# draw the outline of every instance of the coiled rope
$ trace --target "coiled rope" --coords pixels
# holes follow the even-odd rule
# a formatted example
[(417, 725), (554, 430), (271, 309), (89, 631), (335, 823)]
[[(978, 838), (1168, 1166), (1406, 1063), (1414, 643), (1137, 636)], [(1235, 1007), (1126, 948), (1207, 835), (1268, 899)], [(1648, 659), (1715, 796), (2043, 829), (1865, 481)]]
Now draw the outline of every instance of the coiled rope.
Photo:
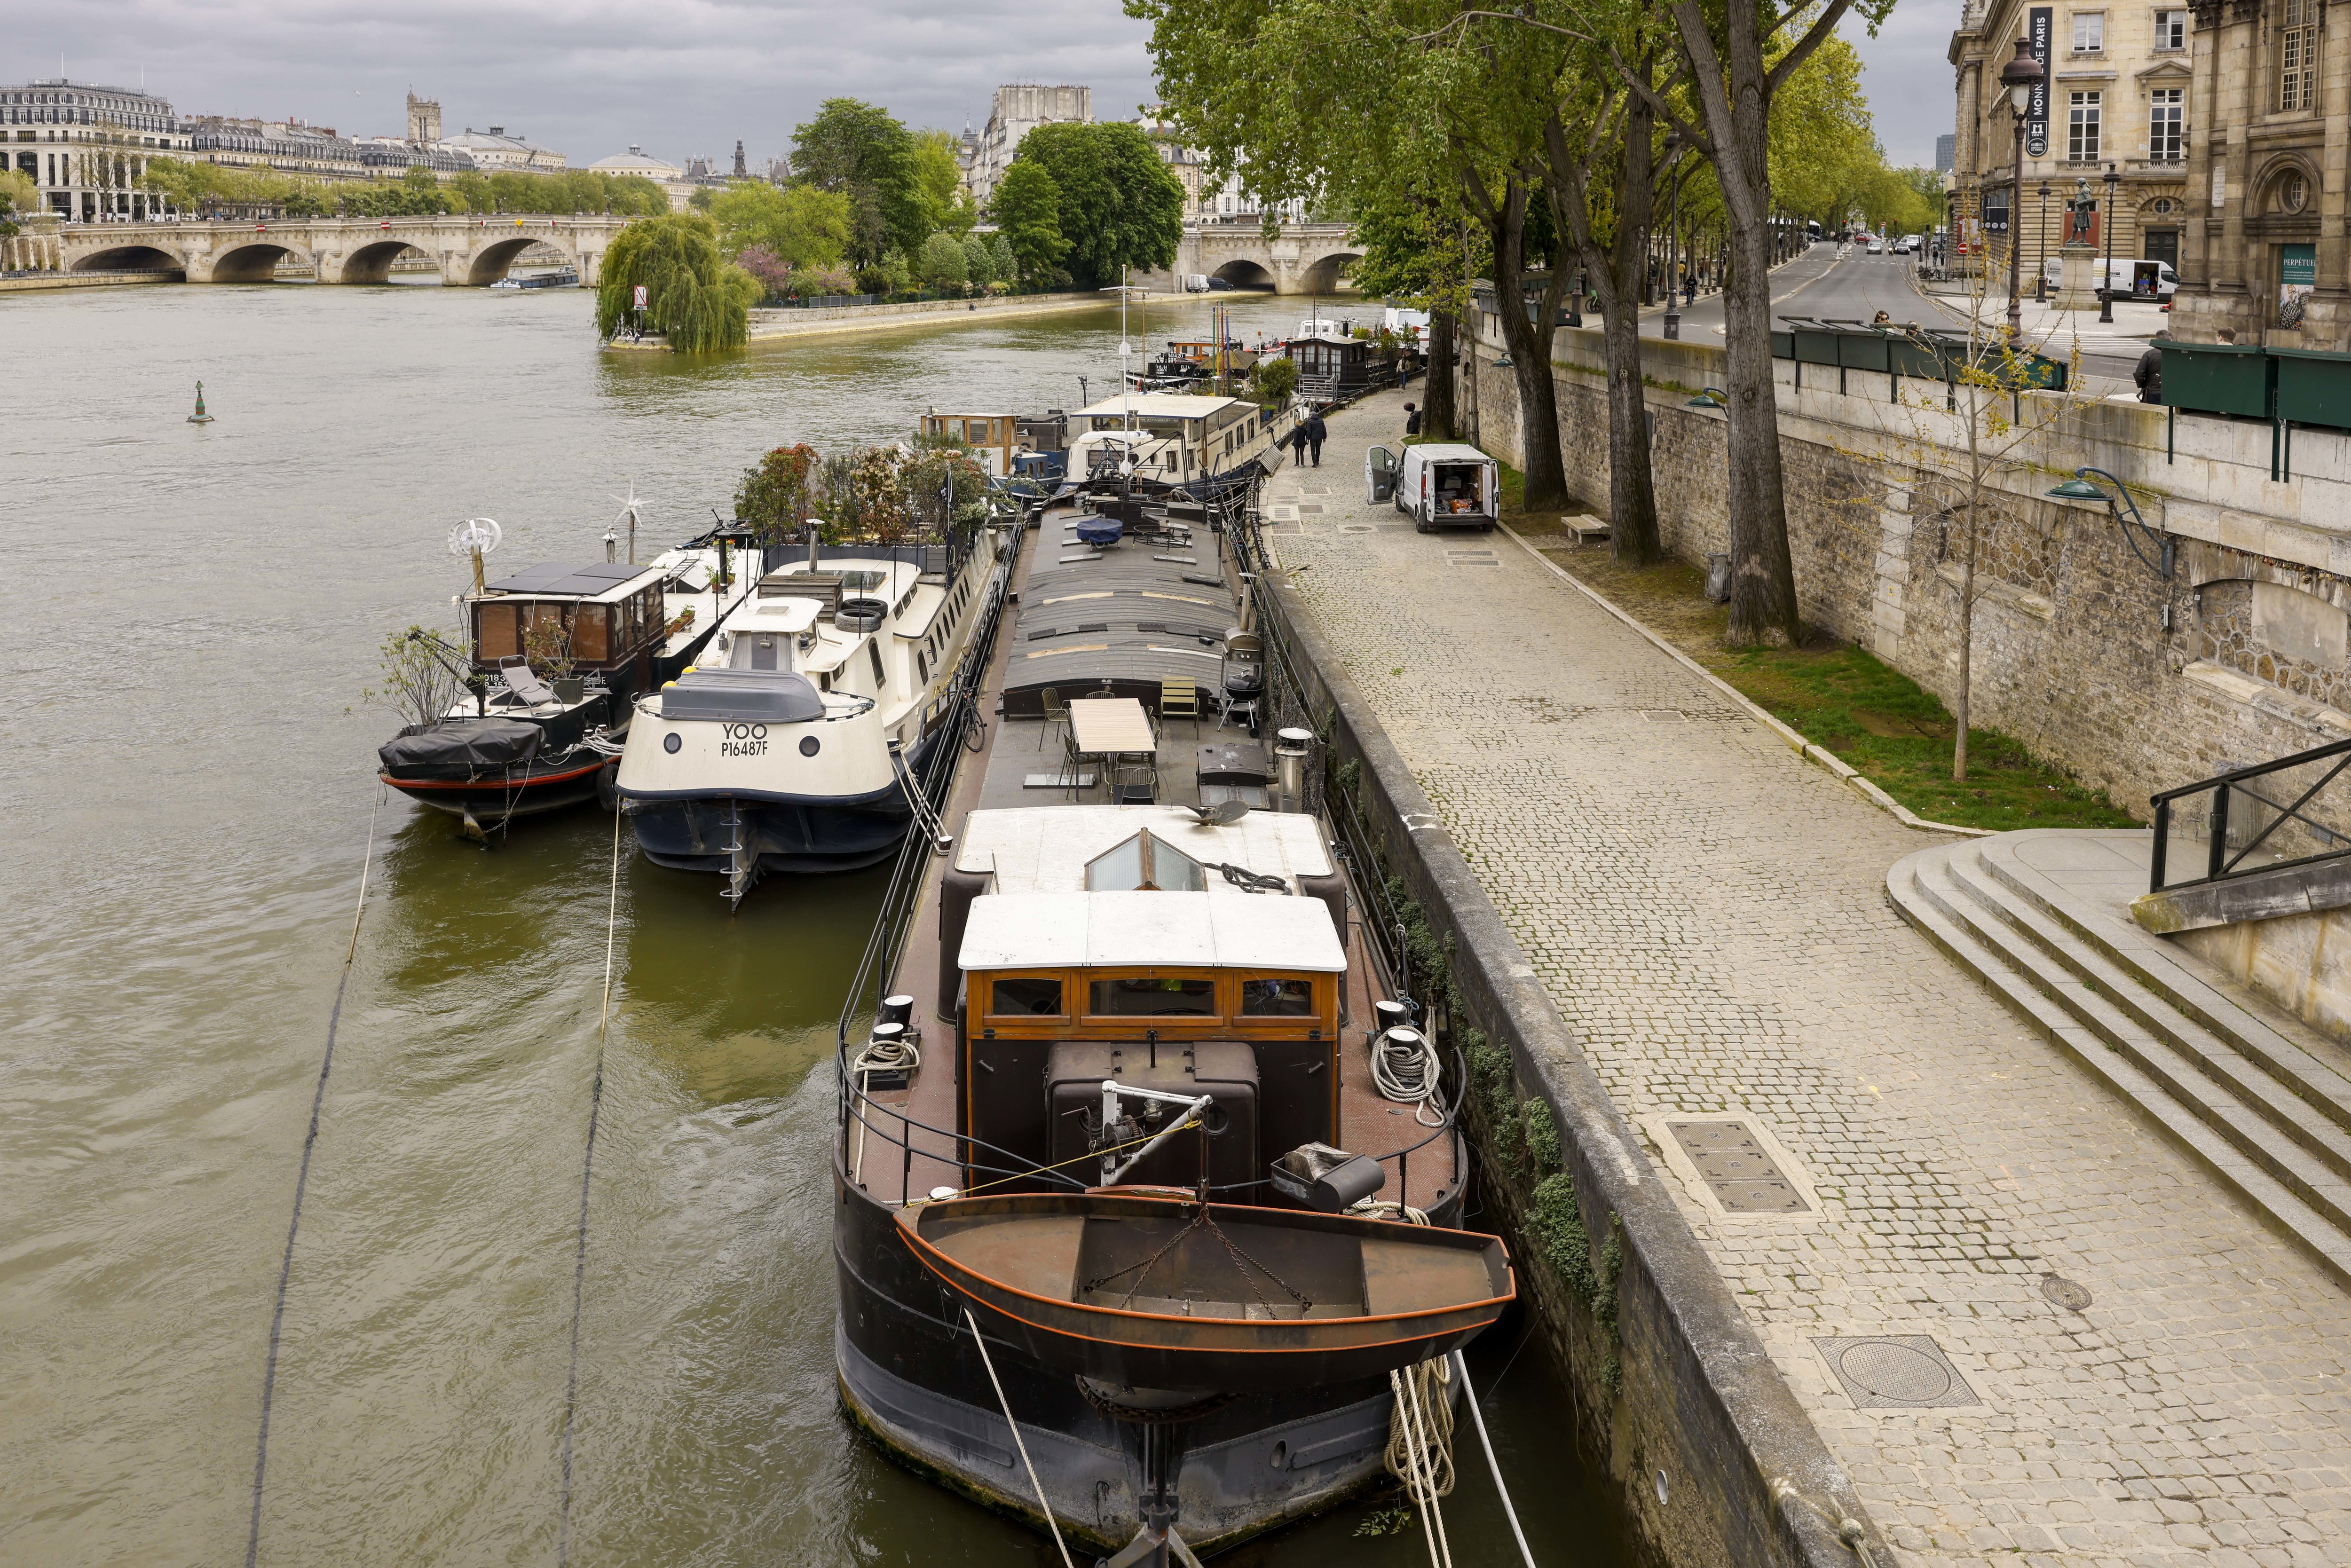
[(1400, 1028), (1384, 1031), (1371, 1044), (1371, 1071), (1375, 1088), (1389, 1102), (1414, 1104), (1416, 1124), (1432, 1128), (1447, 1125), (1447, 1108), (1441, 1096), (1440, 1061), (1435, 1045), (1422, 1030)]
[(1450, 1448), (1455, 1416), (1447, 1391), (1452, 1377), (1448, 1359), (1439, 1357), (1390, 1374), (1393, 1400), (1390, 1439), (1384, 1458), (1386, 1468), (1403, 1480), (1408, 1497), (1420, 1510), (1433, 1568), (1451, 1568), (1452, 1562), (1439, 1500), (1452, 1490), (1456, 1478)]
[(575, 1253), (574, 1291), (569, 1333), (569, 1366), (561, 1434), (561, 1469), (558, 1549), (558, 1568), (568, 1562), (569, 1518), (572, 1497), (573, 1431), (577, 1402), (579, 1350), (584, 1291), (584, 1273), (590, 1184), (600, 1121), (612, 980), (622, 813), (615, 812), (608, 907), (608, 925), (600, 1024), (584, 1156)]
[(355, 956), (371, 873), (372, 848), (385, 789), (381, 786), (371, 817), (353, 921), (330, 1014), (301, 1157), (273, 1312), (265, 1371), (246, 1555), (247, 1568), (254, 1568), (257, 1556), (274, 1391), (291, 1268), (312, 1158), (319, 1133), (322, 1106), (335, 1051), (340, 1014)]

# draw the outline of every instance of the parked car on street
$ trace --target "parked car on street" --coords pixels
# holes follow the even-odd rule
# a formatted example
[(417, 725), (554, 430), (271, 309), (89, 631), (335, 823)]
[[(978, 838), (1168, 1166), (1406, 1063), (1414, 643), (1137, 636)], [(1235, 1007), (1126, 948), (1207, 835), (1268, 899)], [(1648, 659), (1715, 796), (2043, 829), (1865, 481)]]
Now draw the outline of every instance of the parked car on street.
[[(2108, 268), (2106, 286), (2116, 298), (2170, 303), (2177, 289), (2179, 280), (2170, 264), (2158, 260), (2118, 257), (2100, 264)], [(2042, 271), (2052, 294), (2063, 287), (2063, 258), (2052, 256), (2044, 260)], [(2097, 287), (2094, 270), (2093, 287)]]
[(1427, 533), (1442, 528), (1475, 528), (1490, 532), (1499, 517), (1499, 490), (1498, 464), (1477, 448), (1464, 444), (1431, 443), (1405, 447), (1399, 455), (1375, 444), (1366, 454), (1367, 502), (1392, 501), (1397, 509), (1413, 517), (1417, 532)]

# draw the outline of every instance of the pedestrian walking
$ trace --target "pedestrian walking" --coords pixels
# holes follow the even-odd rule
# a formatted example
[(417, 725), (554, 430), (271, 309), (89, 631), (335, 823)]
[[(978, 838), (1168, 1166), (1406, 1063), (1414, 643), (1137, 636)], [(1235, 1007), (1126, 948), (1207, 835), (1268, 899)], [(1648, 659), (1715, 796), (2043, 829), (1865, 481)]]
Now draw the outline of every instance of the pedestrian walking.
[(1302, 427), (1311, 448), (1311, 465), (1319, 467), (1321, 449), (1328, 435), (1327, 427), (1318, 412), (1311, 412)]
[(2161, 390), (2162, 351), (2159, 345), (2169, 340), (2168, 332), (2159, 332), (2154, 338), (2136, 366), (2133, 379), (2139, 390), (2139, 401), (2144, 403), (2160, 405), (2163, 402)]
[(1406, 402), (1404, 406), (1406, 416), (1405, 430), (1405, 435), (1407, 440), (1419, 435), (1422, 430), (1422, 413), (1413, 402)]
[(1304, 466), (1310, 437), (1304, 422), (1301, 422), (1290, 434), (1288, 443), (1293, 453), (1293, 464)]

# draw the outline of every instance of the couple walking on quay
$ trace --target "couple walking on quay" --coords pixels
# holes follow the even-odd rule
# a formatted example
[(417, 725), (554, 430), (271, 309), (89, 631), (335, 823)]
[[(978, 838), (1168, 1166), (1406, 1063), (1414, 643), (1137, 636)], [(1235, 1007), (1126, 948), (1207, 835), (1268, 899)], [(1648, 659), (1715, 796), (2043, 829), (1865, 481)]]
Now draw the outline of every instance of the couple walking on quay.
[[(1301, 465), (1319, 466), (1321, 451), (1328, 434), (1328, 429), (1319, 411), (1311, 411), (1307, 417), (1295, 428), (1288, 442), (1294, 453), (1294, 461)], [(1309, 456), (1310, 445), (1311, 453), (1311, 462)]]

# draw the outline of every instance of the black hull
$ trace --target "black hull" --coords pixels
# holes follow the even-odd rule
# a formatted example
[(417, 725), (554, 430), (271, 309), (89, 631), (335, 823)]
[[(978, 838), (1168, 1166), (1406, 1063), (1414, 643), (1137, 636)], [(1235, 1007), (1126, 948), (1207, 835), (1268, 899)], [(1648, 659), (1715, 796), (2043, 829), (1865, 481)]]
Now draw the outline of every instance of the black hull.
[(617, 760), (600, 758), (590, 762), (544, 769), (517, 769), (512, 778), (490, 778), (461, 783), (409, 779), (381, 772), (381, 780), (420, 804), (458, 817), (469, 816), (485, 825), (564, 809), (599, 798), (601, 777), (617, 768)]
[[(847, 1183), (837, 1170), (834, 1243), (840, 1308), (836, 1348), (841, 1399), (852, 1421), (892, 1458), (983, 1504), (1043, 1528), (1037, 1500), (969, 1329), (900, 1237), (893, 1211)], [(1392, 1402), (1384, 1378), (1280, 1395), (1245, 1395), (1192, 1424), (1179, 1482), (1178, 1527), (1196, 1551), (1221, 1550), (1387, 1482), (1384, 1461)], [(1062, 1532), (1102, 1552), (1123, 1548), (1139, 1531), (1142, 1475), (1133, 1428), (1088, 1404), (1072, 1378), (1046, 1369), (1007, 1343), (990, 1338), (987, 1352)]]

